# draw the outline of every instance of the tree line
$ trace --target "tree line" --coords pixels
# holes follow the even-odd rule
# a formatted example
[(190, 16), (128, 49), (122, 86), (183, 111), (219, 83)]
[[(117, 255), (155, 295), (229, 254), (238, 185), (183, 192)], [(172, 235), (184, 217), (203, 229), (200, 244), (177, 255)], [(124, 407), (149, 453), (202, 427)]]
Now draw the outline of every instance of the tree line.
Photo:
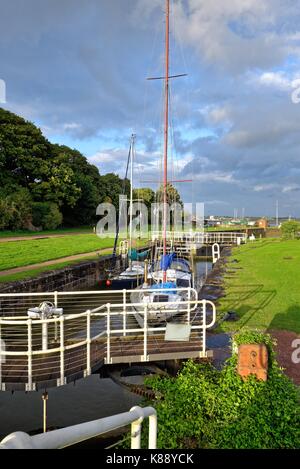
[[(9, 111), (0, 108), (0, 230), (37, 229), (54, 229), (60, 226), (73, 226), (94, 225), (96, 221), (96, 207), (103, 202), (112, 202), (117, 208), (119, 203), (119, 196), (125, 187), (125, 193), (129, 199), (130, 187), (129, 179), (124, 180), (114, 173), (101, 175), (97, 167), (88, 162), (87, 158), (77, 150), (64, 145), (53, 144), (46, 139), (39, 128), (32, 123)], [(153, 190), (148, 188), (143, 188), (135, 191), (135, 196), (143, 200), (149, 207), (156, 197)], [(174, 199), (180, 200), (179, 195), (174, 187), (168, 187)], [(162, 191), (160, 187), (158, 194)]]

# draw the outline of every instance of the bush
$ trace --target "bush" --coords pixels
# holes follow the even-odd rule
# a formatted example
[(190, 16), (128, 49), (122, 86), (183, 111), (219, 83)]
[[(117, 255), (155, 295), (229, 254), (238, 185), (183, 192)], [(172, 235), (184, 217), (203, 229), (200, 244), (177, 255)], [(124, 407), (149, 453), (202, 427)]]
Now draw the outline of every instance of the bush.
[(47, 202), (34, 202), (32, 208), (32, 221), (34, 226), (39, 227), (50, 230), (55, 229), (60, 225), (61, 225), (63, 217), (58, 207), (55, 203)]
[(269, 351), (269, 369), (267, 382), (259, 381), (253, 375), (244, 381), (236, 372), (237, 358), (236, 353), (227, 361), (223, 369), (219, 371), (209, 364), (197, 364), (192, 361), (187, 361), (176, 378), (148, 378), (147, 383), (161, 398), (153, 403), (158, 415), (158, 448), (246, 448), (250, 449), (277, 448), (300, 448), (300, 419), (299, 390), (283, 373), (275, 360), (272, 337), (256, 332), (247, 332), (235, 337), (235, 343), (265, 343)]
[(7, 228), (10, 222), (13, 213), (11, 205), (7, 200), (6, 198), (0, 198), (0, 230)]
[(31, 220), (31, 212), (32, 202), (30, 194), (28, 190), (24, 188), (18, 188), (13, 194), (6, 196), (2, 196), (0, 199), (0, 229), (8, 229), (15, 230), (27, 228), (28, 224)]
[(300, 224), (299, 222), (294, 220), (290, 220), (283, 223), (282, 222), (281, 229), (281, 233), (283, 238), (288, 239), (293, 239), (299, 234), (300, 230)]

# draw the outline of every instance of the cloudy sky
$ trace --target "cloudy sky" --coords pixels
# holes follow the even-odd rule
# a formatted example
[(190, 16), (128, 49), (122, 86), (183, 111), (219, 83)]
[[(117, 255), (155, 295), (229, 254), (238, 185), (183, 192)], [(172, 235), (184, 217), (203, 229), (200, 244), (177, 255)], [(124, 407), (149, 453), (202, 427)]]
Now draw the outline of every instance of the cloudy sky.
[[(207, 214), (233, 214), (235, 208), (249, 215), (275, 215), (275, 200), (279, 200), (280, 215), (300, 216), (300, 104), (296, 103), (300, 86), (300, 0), (172, 0), (171, 41), (171, 70), (172, 74), (187, 73), (187, 77), (173, 80), (171, 91), (171, 136), (170, 179), (193, 179), (192, 183), (182, 183), (177, 186), (186, 202), (205, 202)], [(162, 142), (162, 81), (146, 81), (147, 76), (161, 76), (163, 67), (164, 27), (164, 0), (0, 0), (0, 79), (5, 80), (7, 89), (6, 103), (1, 106), (19, 114), (39, 125), (49, 140), (79, 149), (104, 173), (114, 171), (123, 176), (131, 132), (137, 133), (137, 151), (135, 167), (136, 186), (152, 185), (148, 181), (158, 181), (160, 173)]]

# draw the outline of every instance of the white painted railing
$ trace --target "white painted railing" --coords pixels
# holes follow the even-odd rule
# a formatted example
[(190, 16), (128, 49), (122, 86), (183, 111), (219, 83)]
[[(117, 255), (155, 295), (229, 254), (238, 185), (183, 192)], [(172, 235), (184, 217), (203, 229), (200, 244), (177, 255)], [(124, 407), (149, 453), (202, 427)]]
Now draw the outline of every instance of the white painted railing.
[[(198, 245), (219, 243), (224, 244), (236, 244), (245, 243), (247, 240), (247, 234), (242, 232), (232, 232), (228, 231), (220, 232), (207, 232), (203, 231), (199, 232), (179, 232), (167, 231), (167, 240), (176, 242), (177, 243), (181, 243), (179, 242), (190, 244), (196, 243)], [(152, 241), (161, 240), (162, 238), (162, 231), (153, 231), (151, 234)]]
[(149, 432), (148, 449), (156, 449), (157, 443), (157, 418), (155, 409), (151, 407), (142, 408), (136, 405), (130, 411), (101, 419), (52, 431), (38, 435), (32, 436), (22, 432), (16, 432), (9, 435), (0, 443), (0, 449), (59, 449), (74, 445), (87, 440), (115, 430), (131, 424), (131, 449), (140, 449), (141, 445), (141, 431), (142, 423), (145, 418), (149, 418)]
[[(207, 328), (212, 327), (216, 318), (216, 307), (211, 301), (197, 299), (197, 292), (190, 288), (176, 289), (186, 293), (187, 301), (180, 302), (180, 312), (177, 304), (172, 304), (166, 308), (166, 302), (155, 303), (155, 308), (149, 304), (130, 302), (127, 295), (130, 291), (122, 290), (118, 292), (122, 302), (109, 302), (82, 312), (44, 319), (29, 319), (26, 314), (27, 303), (19, 307), (18, 312), (24, 311), (22, 315), (0, 317), (0, 343), (5, 344), (0, 349), (0, 390), (16, 389), (16, 384), (28, 391), (53, 386), (61, 386), (77, 378), (89, 375), (103, 363), (142, 362), (149, 361), (149, 356), (154, 357), (153, 342), (160, 339), (167, 329), (167, 323), (153, 324), (152, 318), (160, 307), (167, 316), (171, 312), (178, 320), (191, 325), (191, 331), (202, 335), (199, 343), (199, 356), (206, 357), (206, 346), (205, 333)], [(38, 302), (47, 295), (56, 298), (56, 304), (62, 306), (60, 299), (70, 297), (76, 306), (76, 298), (80, 299), (85, 292), (50, 293), (21, 295), (21, 300), (28, 299)], [(3, 304), (3, 297), (13, 302), (18, 295), (0, 295), (0, 300)], [(185, 353), (194, 344), (184, 343), (180, 348)], [(97, 297), (98, 303), (102, 292), (89, 292)], [(206, 317), (209, 312), (212, 318), (208, 325)], [(136, 319), (137, 313), (142, 319), (142, 326)], [(141, 291), (145, 292), (154, 290), (134, 290), (135, 294)], [(156, 293), (164, 293), (168, 290), (156, 290)], [(94, 300), (88, 304), (96, 304)], [(156, 358), (160, 354), (158, 348)], [(67, 308), (71, 309), (69, 302)]]

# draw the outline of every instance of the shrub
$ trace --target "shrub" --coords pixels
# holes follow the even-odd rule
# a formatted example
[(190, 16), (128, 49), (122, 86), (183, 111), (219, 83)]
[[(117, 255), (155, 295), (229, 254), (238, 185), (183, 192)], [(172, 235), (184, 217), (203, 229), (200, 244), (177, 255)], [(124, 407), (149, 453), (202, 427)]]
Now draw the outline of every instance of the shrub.
[(294, 220), (290, 220), (283, 223), (282, 222), (281, 229), (281, 233), (283, 238), (288, 239), (293, 239), (297, 236), (300, 231), (300, 224), (299, 222)]
[(57, 204), (49, 202), (34, 202), (32, 208), (32, 217), (33, 225), (37, 227), (41, 227), (48, 230), (55, 229), (62, 223), (62, 215), (58, 208)]
[(12, 217), (12, 209), (11, 205), (7, 200), (6, 198), (0, 198), (0, 230), (7, 228)]
[(283, 373), (275, 360), (272, 337), (256, 332), (247, 332), (235, 337), (235, 343), (265, 343), (269, 351), (269, 369), (267, 382), (259, 381), (253, 375), (244, 380), (236, 373), (237, 359), (236, 353), (227, 361), (223, 369), (219, 371), (209, 364), (197, 364), (192, 361), (187, 361), (176, 378), (147, 378), (147, 384), (162, 397), (153, 404), (158, 414), (158, 448), (165, 448), (260, 448), (300, 448), (300, 419), (299, 390)]
[(24, 188), (18, 188), (15, 192), (7, 196), (2, 196), (0, 199), (0, 229), (10, 229), (15, 230), (22, 229), (26, 228), (28, 224), (31, 220), (31, 214), (32, 202), (30, 194), (28, 190)]

